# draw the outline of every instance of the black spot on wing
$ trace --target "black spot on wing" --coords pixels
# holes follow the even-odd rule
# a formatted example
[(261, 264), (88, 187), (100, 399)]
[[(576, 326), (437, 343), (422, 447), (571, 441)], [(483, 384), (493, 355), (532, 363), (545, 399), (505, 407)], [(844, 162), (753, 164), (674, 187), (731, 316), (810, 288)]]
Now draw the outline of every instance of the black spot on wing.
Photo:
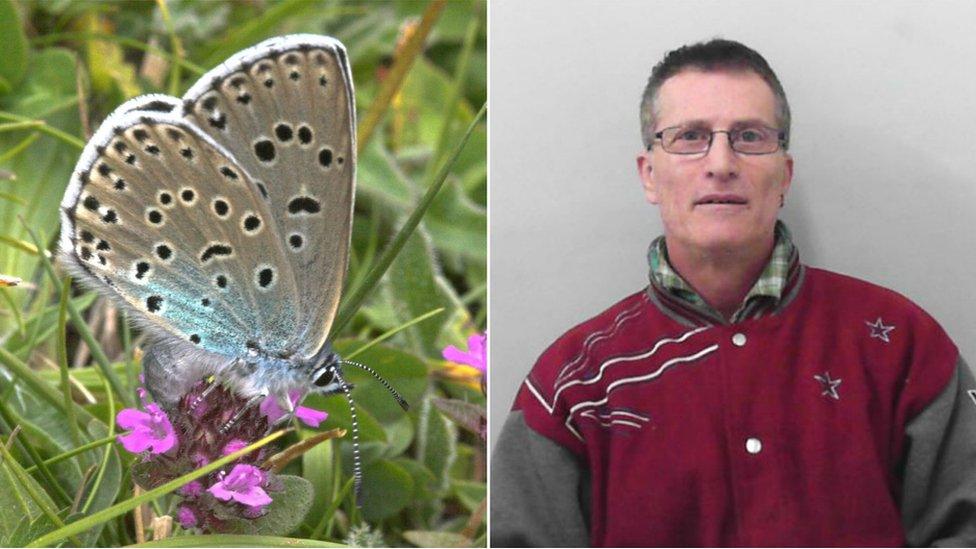
[(257, 158), (263, 162), (268, 163), (272, 162), (275, 159), (276, 153), (274, 145), (270, 140), (264, 139), (256, 142), (254, 145), (254, 151)]
[(307, 215), (317, 213), (321, 211), (321, 205), (315, 198), (307, 196), (302, 196), (291, 199), (288, 204), (288, 210), (291, 215)]
[(225, 256), (229, 256), (233, 253), (233, 249), (230, 245), (224, 244), (214, 244), (204, 249), (200, 257), (201, 262), (206, 263), (216, 257)]

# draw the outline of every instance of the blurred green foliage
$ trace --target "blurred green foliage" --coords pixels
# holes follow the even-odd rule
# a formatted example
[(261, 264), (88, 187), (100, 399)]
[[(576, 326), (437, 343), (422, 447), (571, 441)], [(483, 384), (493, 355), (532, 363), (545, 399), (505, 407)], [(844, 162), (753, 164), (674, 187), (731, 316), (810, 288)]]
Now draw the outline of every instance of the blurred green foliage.
[[(0, 287), (0, 432), (9, 451), (0, 466), (0, 546), (25, 545), (55, 530), (135, 497), (130, 471), (134, 458), (113, 443), (115, 412), (134, 398), (141, 340), (112, 305), (90, 294), (61, 295), (60, 282), (47, 275), (28, 229), (40, 236), (41, 247), (51, 251), (58, 232), (58, 206), (85, 139), (118, 104), (144, 92), (182, 95), (201, 74), (235, 52), (271, 36), (302, 32), (331, 35), (345, 43), (352, 63), (360, 118), (375, 102), (407, 39), (425, 13), (434, 14), (432, 29), (359, 158), (358, 187), (347, 293), (356, 288), (433, 182), (487, 97), (486, 10), (482, 0), (451, 1), (433, 10), (428, 2), (264, 0), (198, 2), (189, 0), (148, 1), (0, 0), (0, 274), (22, 278), (19, 287)], [(342, 438), (321, 443), (288, 464), (283, 473), (304, 479), (311, 489), (305, 517), (287, 532), (261, 532), (265, 537), (234, 538), (234, 543), (261, 546), (330, 542), (364, 544), (485, 544), (485, 447), (482, 438), (433, 403), (453, 398), (483, 410), (485, 400), (475, 377), (444, 363), (439, 351), (450, 343), (463, 348), (468, 334), (484, 331), (486, 320), (486, 145), (486, 123), (478, 123), (425, 216), (364, 304), (338, 334), (337, 349), (348, 355), (385, 333), (389, 337), (354, 357), (384, 375), (413, 405), (405, 415), (380, 385), (349, 371), (359, 409), (365, 469), (364, 507), (356, 509), (350, 496), (351, 444)], [(66, 542), (100, 546), (128, 544), (152, 535), (149, 510), (158, 515), (173, 515), (174, 496), (165, 496), (152, 503), (138, 522), (131, 512), (101, 522)], [(314, 398), (309, 405), (331, 412), (322, 429), (349, 428), (349, 411), (343, 400)], [(206, 546), (208, 536), (185, 536), (177, 526), (168, 546)], [(284, 446), (316, 434), (303, 430), (287, 435)], [(105, 375), (121, 381), (121, 394), (113, 392)], [(44, 464), (87, 444), (91, 449)], [(415, 323), (410, 322), (440, 307), (440, 312)], [(79, 322), (70, 321), (69, 309), (80, 313)]]

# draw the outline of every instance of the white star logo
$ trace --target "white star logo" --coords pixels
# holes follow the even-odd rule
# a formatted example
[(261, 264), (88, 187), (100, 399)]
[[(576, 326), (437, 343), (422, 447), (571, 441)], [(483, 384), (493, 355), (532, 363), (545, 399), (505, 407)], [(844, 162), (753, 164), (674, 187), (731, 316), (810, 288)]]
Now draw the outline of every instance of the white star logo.
[(836, 400), (841, 399), (837, 391), (837, 387), (842, 383), (841, 379), (832, 380), (829, 374), (830, 373), (826, 372), (822, 375), (814, 375), (814, 378), (821, 383), (823, 387), (822, 396), (828, 396)]
[(888, 333), (895, 329), (895, 325), (888, 326), (884, 325), (880, 316), (874, 323), (865, 320), (865, 324), (871, 328), (870, 338), (878, 338), (886, 343), (891, 342)]

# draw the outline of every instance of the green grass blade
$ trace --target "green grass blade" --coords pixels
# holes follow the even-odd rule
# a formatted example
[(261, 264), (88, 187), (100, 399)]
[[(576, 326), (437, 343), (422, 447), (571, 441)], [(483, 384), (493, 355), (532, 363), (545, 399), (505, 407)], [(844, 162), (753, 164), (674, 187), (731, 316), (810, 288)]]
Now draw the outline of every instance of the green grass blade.
[(67, 32), (63, 33), (56, 33), (37, 37), (31, 40), (32, 44), (36, 46), (43, 46), (53, 44), (65, 40), (77, 40), (81, 41), (94, 40), (103, 40), (117, 43), (121, 45), (156, 55), (165, 59), (172, 64), (177, 64), (193, 73), (197, 76), (201, 76), (206, 73), (206, 69), (189, 61), (176, 57), (165, 50), (131, 38), (106, 33), (84, 32)]
[(476, 39), (481, 25), (480, 17), (473, 17), (469, 23), (455, 74), (448, 97), (436, 146), (434, 150), (434, 159), (428, 163), (423, 181), (427, 181), (432, 177), (436, 167), (447, 148), (450, 130), (455, 118), (454, 114), (461, 99), (468, 74), (468, 66)]
[(40, 136), (39, 132), (34, 132), (8, 150), (0, 154), (0, 164), (2, 164), (13, 158), (36, 141)]
[[(48, 485), (48, 491), (53, 493), (54, 497), (60, 505), (65, 506), (70, 505), (72, 499), (64, 489), (47, 466), (43, 464), (43, 460), (37, 451), (29, 442), (24, 442), (20, 436), (16, 441), (18, 445), (36, 465), (41, 476)], [(6, 403), (0, 400), (0, 415), (6, 424), (12, 428), (18, 424), (17, 419)]]
[(323, 514), (321, 519), (311, 535), (311, 539), (317, 539), (321, 536), (327, 525), (331, 523), (334, 516), (335, 512), (349, 494), (353, 486), (354, 479), (350, 478), (344, 485), (330, 505)]
[(205, 64), (209, 66), (215, 66), (236, 52), (275, 34), (274, 30), (279, 24), (288, 19), (300, 19), (299, 14), (311, 10), (317, 10), (317, 17), (321, 17), (331, 7), (324, 7), (319, 3), (306, 0), (287, 0), (271, 6), (259, 16), (252, 19), (240, 27), (231, 29), (219, 42), (220, 46), (212, 51), (207, 57)]
[(187, 536), (172, 537), (162, 540), (157, 540), (128, 546), (138, 548), (144, 547), (148, 548), (223, 547), (348, 547), (345, 545), (309, 539), (266, 536), (236, 535), (195, 535)]
[[(71, 450), (48, 459), (43, 462), (46, 465), (51, 465), (70, 458), (95, 448), (114, 442), (116, 438), (114, 435), (112, 436), (97, 440), (77, 447)], [(24, 470), (28, 473), (31, 473), (37, 469), (36, 465)]]
[[(5, 445), (0, 444), (0, 452), (4, 461), (8, 462), (9, 467), (20, 484), (36, 504), (48, 518), (51, 522), (61, 528), (65, 527), (64, 523), (57, 515), (56, 510), (50, 507), (47, 502), (36, 490), (30, 479), (8, 451)], [(82, 545), (75, 535), (75, 533), (71, 533), (70, 538), (77, 547)]]
[[(112, 368), (106, 355), (96, 340), (87, 324), (74, 305), (69, 301), (68, 308), (73, 324), (89, 348), (93, 357), (114, 390), (126, 407), (132, 408), (136, 407), (135, 399), (124, 390), (121, 381)], [(59, 280), (48, 254), (40, 254), (42, 264), (52, 281), (57, 285)], [(43, 249), (41, 242), (36, 233), (21, 219), (22, 224), (38, 249)]]
[(32, 541), (27, 547), (43, 547), (53, 544), (134, 509), (142, 504), (156, 499), (175, 490), (191, 481), (204, 476), (218, 469), (283, 436), (289, 430), (280, 430), (240, 450), (149, 491), (138, 496), (124, 501), (44, 535)]
[(0, 295), (8, 305), (11, 312), (14, 316), (18, 327), (18, 332), (22, 337), (26, 335), (25, 323), (19, 306), (14, 302), (12, 297), (9, 292), (8, 288), (4, 287), (0, 287)]
[(35, 120), (12, 113), (4, 111), (0, 111), (0, 119), (4, 120), (8, 120), (16, 122), (37, 122), (36, 130), (45, 133), (79, 149), (80, 150), (84, 148), (85, 144), (82, 140), (63, 131), (54, 127), (50, 126), (43, 120)]
[[(66, 329), (67, 315), (67, 304), (70, 294), (71, 278), (67, 277), (63, 283), (59, 311), (57, 333), (57, 355), (63, 399), (67, 403), (72, 401), (69, 377), (67, 355)], [(69, 420), (69, 430), (72, 441), (75, 447), (81, 446), (82, 441), (74, 411), (74, 406), (66, 405), (65, 410)]]
[[(185, 51), (175, 31), (166, 0), (157, 0), (157, 6), (158, 6), (169, 38), (172, 51), (175, 58), (182, 59), (185, 57)], [(170, 95), (179, 96), (180, 78), (180, 71), (181, 65), (178, 63), (172, 63), (170, 69), (168, 92)]]
[[(67, 403), (62, 399), (62, 395), (48, 383), (41, 379), (33, 369), (0, 345), (0, 363), (9, 369), (11, 373), (22, 381), (33, 391), (35, 395), (43, 399), (66, 414), (66, 406), (78, 406), (72, 402)], [(76, 409), (77, 418), (82, 426), (96, 418), (79, 405)]]
[(397, 333), (438, 314), (446, 310), (442, 307), (432, 310), (406, 322), (384, 333), (349, 354), (344, 358), (351, 359), (372, 347), (388, 339)]
[[(91, 488), (87, 499), (82, 509), (82, 513), (87, 513), (91, 505), (95, 499), (103, 479), (111, 457), (112, 447), (107, 447), (104, 452), (101, 464), (95, 480)], [(108, 432), (110, 436), (115, 435), (115, 420), (116, 416), (115, 403), (111, 390), (106, 380), (103, 377), (104, 390), (108, 400), (109, 423), (108, 428)]]
[(330, 340), (336, 334), (351, 320), (352, 316), (372, 290), (413, 233), (423, 216), (427, 212), (437, 193), (443, 186), (451, 169), (464, 147), (474, 129), (480, 121), (486, 111), (487, 103), (485, 103), (476, 115), (448, 159), (444, 164), (425, 194), (406, 222), (363, 281), (340, 310), (332, 329)]
[(414, 61), (421, 53), (426, 39), (438, 18), (445, 5), (445, 0), (433, 0), (426, 8), (420, 22), (401, 50), (385, 78), (376, 96), (359, 125), (357, 135), (357, 154), (362, 153), (389, 107), (392, 100), (402, 85), (408, 72)]

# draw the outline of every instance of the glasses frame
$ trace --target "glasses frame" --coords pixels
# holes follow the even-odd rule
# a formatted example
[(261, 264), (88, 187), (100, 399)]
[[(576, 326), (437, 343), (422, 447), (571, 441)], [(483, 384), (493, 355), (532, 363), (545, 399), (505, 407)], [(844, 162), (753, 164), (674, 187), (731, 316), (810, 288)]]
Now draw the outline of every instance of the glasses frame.
[(741, 154), (755, 156), (774, 154), (782, 149), (785, 150), (788, 143), (786, 132), (780, 129), (762, 125), (764, 129), (776, 132), (777, 138), (777, 146), (774, 150), (767, 152), (747, 152), (736, 149), (735, 142), (732, 137), (733, 132), (740, 132), (743, 130), (711, 130), (710, 133), (707, 147), (702, 151), (694, 152), (674, 152), (670, 151), (664, 146), (663, 135), (664, 132), (675, 128), (681, 128), (681, 125), (665, 128), (653, 134), (654, 139), (651, 143), (647, 145), (647, 151), (652, 151), (653, 141), (661, 140), (661, 149), (670, 154), (687, 156), (694, 155), (707, 155), (714, 141), (715, 134), (720, 133), (726, 133), (730, 147), (735, 152)]

